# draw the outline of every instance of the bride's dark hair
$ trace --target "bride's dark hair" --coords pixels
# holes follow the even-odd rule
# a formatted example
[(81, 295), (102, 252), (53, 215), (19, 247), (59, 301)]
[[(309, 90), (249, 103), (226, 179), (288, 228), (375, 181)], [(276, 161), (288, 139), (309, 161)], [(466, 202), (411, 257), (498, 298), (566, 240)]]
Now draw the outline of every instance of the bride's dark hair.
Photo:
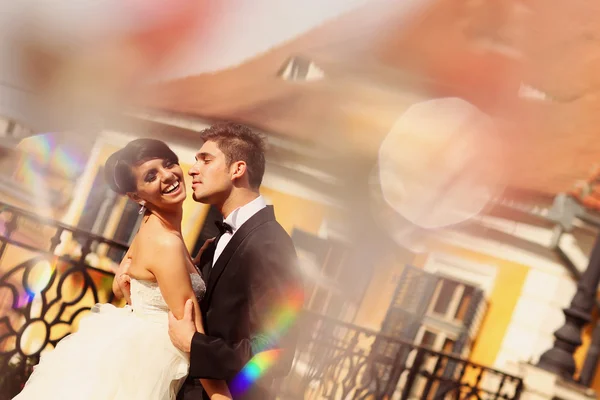
[(142, 138), (131, 141), (123, 148), (112, 154), (106, 161), (104, 171), (106, 181), (112, 190), (123, 195), (127, 193), (136, 191), (136, 182), (131, 168), (139, 165), (146, 161), (153, 159), (164, 159), (176, 164), (179, 163), (178, 157), (164, 142), (154, 139)]

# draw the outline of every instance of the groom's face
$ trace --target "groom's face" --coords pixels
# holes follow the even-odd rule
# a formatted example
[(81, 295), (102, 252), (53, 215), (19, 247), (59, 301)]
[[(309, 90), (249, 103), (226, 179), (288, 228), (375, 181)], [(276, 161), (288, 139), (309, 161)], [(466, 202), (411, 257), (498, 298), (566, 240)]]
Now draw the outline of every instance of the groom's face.
[(233, 186), (230, 168), (227, 164), (226, 156), (219, 148), (216, 142), (210, 141), (206, 141), (196, 155), (196, 162), (188, 172), (192, 179), (192, 191), (194, 200), (206, 204), (220, 204), (227, 198)]

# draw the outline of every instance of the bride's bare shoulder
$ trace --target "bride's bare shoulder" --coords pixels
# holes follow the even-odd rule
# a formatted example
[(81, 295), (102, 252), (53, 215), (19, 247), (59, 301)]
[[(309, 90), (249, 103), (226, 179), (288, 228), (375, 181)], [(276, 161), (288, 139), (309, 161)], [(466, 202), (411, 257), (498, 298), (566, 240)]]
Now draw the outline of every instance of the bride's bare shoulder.
[(139, 247), (143, 247), (145, 251), (151, 251), (155, 248), (178, 248), (182, 246), (183, 242), (180, 236), (176, 233), (166, 228), (158, 221), (154, 219), (149, 219), (146, 223), (142, 225), (136, 236), (135, 241)]
[(151, 269), (150, 265), (163, 264), (169, 264), (177, 259), (179, 254), (185, 249), (185, 244), (179, 236), (172, 232), (158, 229), (159, 230), (152, 230), (140, 231), (137, 240), (137, 247), (136, 252), (138, 262), (143, 263), (146, 269)]
[(143, 247), (143, 252), (147, 254), (150, 253), (155, 253), (161, 251), (177, 250), (181, 249), (184, 245), (181, 239), (176, 235), (172, 233), (166, 232), (157, 232), (157, 233), (145, 236), (138, 244), (141, 251)]

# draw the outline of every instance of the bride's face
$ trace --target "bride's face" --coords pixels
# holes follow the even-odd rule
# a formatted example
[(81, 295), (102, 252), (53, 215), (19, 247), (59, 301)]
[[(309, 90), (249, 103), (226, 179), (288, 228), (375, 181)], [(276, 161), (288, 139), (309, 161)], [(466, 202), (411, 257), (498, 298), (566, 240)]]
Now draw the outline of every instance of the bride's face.
[(167, 210), (176, 207), (180, 207), (186, 196), (186, 190), (181, 167), (177, 164), (170, 160), (164, 159), (151, 159), (140, 164), (132, 168), (132, 172), (136, 182), (137, 192), (130, 196), (136, 201), (145, 200), (147, 209), (162, 209)]

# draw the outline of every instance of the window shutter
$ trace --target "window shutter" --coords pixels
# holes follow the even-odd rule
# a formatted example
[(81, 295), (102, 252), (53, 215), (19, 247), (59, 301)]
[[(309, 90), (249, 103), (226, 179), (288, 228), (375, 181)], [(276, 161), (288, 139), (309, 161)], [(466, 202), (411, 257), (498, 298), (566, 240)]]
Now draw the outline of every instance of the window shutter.
[[(411, 342), (414, 340), (429, 306), (439, 278), (419, 268), (407, 265), (402, 272), (382, 326), (381, 333)], [(377, 373), (386, 384), (388, 388), (395, 388), (400, 377), (400, 369), (393, 367), (405, 364), (409, 352), (407, 348), (383, 338), (377, 338), (372, 347), (371, 353)]]

